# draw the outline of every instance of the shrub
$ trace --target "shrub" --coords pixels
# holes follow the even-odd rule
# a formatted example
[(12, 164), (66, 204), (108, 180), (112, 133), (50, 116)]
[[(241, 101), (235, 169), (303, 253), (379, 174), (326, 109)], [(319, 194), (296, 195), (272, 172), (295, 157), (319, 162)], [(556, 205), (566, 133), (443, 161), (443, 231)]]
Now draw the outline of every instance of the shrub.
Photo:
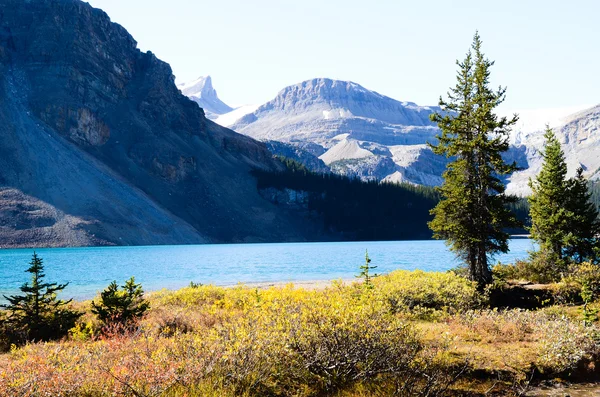
[(541, 371), (550, 374), (566, 374), (577, 369), (587, 362), (592, 362), (598, 359), (600, 352), (600, 334), (597, 328), (584, 326), (581, 322), (575, 322), (564, 317), (561, 317), (544, 323), (542, 328), (543, 334), (541, 341), (541, 347), (537, 364)]
[[(582, 322), (565, 317), (564, 312), (555, 309), (540, 311), (506, 310), (505, 311), (493, 310), (472, 311), (453, 317), (449, 323), (450, 328), (455, 335), (459, 335), (464, 341), (482, 343), (486, 348), (493, 352), (492, 343), (509, 345), (516, 357), (521, 346), (532, 346), (531, 353), (522, 364), (530, 363), (546, 376), (568, 375), (572, 371), (583, 368), (587, 363), (592, 363), (598, 359), (600, 354), (599, 333), (598, 327), (590, 326), (586, 327)], [(510, 356), (505, 358), (509, 361), (518, 358)], [(521, 366), (521, 370), (531, 370)]]
[(564, 272), (562, 266), (557, 264), (551, 257), (543, 252), (536, 252), (529, 261), (525, 260), (519, 260), (514, 264), (499, 264), (493, 267), (493, 273), (495, 277), (506, 281), (513, 280), (524, 280), (536, 283), (549, 283), (559, 281)]
[(385, 309), (372, 302), (366, 302), (355, 304), (344, 302), (338, 299), (332, 299), (331, 304), (320, 308), (304, 307), (291, 323), (289, 335), (289, 343), (293, 351), (301, 357), (304, 367), (322, 383), (325, 390), (336, 390), (353, 382), (371, 380), (380, 375), (392, 376), (402, 378), (416, 369), (412, 366), (422, 349), (422, 345), (410, 325), (399, 320)]
[(281, 395), (312, 396), (351, 392), (361, 387), (368, 388), (365, 395), (436, 395), (455, 379), (454, 365), (461, 366), (461, 358), (452, 357), (451, 365), (441, 357), (450, 357), (449, 346), (435, 342), (424, 343), (413, 324), (390, 312), (388, 303), (380, 297), (378, 289), (339, 285), (320, 291), (310, 291), (289, 287), (261, 290), (239, 287), (228, 289), (204, 286), (172, 292), (162, 291), (150, 296), (152, 307), (140, 322), (135, 332), (115, 333), (113, 337), (96, 338), (97, 327), (91, 315), (71, 331), (72, 339), (58, 344), (36, 344), (13, 350), (10, 354), (0, 356), (0, 396), (27, 395), (141, 395), (272, 396)]
[(583, 262), (585, 263), (571, 265), (569, 269), (569, 274), (564, 280), (568, 282), (571, 281), (577, 284), (590, 295), (587, 301), (591, 301), (600, 297), (600, 265), (589, 262)]
[(482, 304), (481, 296), (477, 292), (476, 283), (470, 281), (451, 272), (445, 273), (440, 273), (417, 271), (396, 271), (387, 275), (381, 276), (374, 280), (379, 294), (388, 304), (392, 312), (400, 311), (425, 314), (437, 311), (452, 313), (459, 312), (478, 307)]
[(121, 326), (127, 328), (142, 317), (149, 308), (149, 302), (143, 298), (143, 291), (140, 284), (135, 284), (135, 280), (133, 276), (119, 289), (115, 280), (105, 290), (101, 292), (99, 304), (92, 300), (92, 313), (96, 314), (99, 320), (107, 326)]

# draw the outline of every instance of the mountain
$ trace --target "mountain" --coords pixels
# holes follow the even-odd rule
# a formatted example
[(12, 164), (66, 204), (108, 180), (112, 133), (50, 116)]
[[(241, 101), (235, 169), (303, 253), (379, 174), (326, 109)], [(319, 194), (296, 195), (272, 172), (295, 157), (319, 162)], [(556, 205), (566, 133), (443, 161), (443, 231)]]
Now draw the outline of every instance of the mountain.
[(299, 146), (318, 157), (336, 173), (368, 179), (382, 179), (432, 185), (438, 185), (446, 163), (444, 159), (435, 157), (426, 144), (435, 139), (438, 129), (429, 119), (430, 114), (440, 108), (419, 106), (411, 102), (401, 102), (372, 91), (352, 82), (321, 78), (307, 81), (285, 88), (273, 99), (229, 126), (236, 131), (262, 141), (272, 140)]
[[(317, 229), (295, 213), (277, 207), (259, 194), (252, 170), (277, 171), (282, 165), (274, 160), (264, 144), (220, 126), (208, 120), (199, 106), (184, 96), (176, 86), (171, 68), (150, 52), (139, 52), (136, 42), (122, 26), (112, 23), (104, 12), (78, 0), (3, 0), (0, 15), (0, 247), (39, 246), (175, 244), (185, 243), (304, 240), (316, 237)], [(212, 92), (206, 79), (201, 92)]]
[[(578, 112), (562, 119), (560, 124), (552, 127), (565, 153), (565, 159), (568, 166), (568, 176), (574, 176), (577, 168), (582, 166), (585, 176), (592, 180), (600, 180), (600, 104), (588, 109)], [(527, 195), (530, 191), (528, 184), (529, 178), (534, 178), (541, 169), (543, 160), (541, 156), (544, 147), (543, 130), (531, 131), (522, 131), (516, 130), (511, 137), (512, 149), (521, 151), (525, 158), (526, 166), (524, 170), (514, 173), (509, 179), (507, 188), (508, 192), (519, 195)]]
[(223, 102), (218, 98), (216, 90), (213, 88), (211, 76), (202, 76), (195, 80), (187, 83), (181, 84), (177, 86), (183, 94), (197, 103), (204, 111), (207, 118), (213, 120), (222, 115), (235, 110)]
[[(370, 180), (382, 180), (390, 182), (404, 182), (433, 186), (440, 184), (447, 162), (445, 158), (434, 154), (426, 143), (435, 142), (439, 129), (429, 121), (429, 115), (441, 108), (419, 106), (410, 102), (401, 102), (367, 89), (353, 82), (324, 79), (314, 79), (284, 88), (273, 100), (244, 115), (240, 110), (236, 121), (232, 123), (234, 112), (222, 118), (230, 128), (259, 140), (286, 144), (280, 147), (269, 142), (269, 149), (275, 154), (292, 157), (316, 172), (323, 169), (316, 161), (318, 157), (334, 173)], [(538, 173), (541, 167), (541, 151), (543, 147), (543, 125), (547, 122), (552, 126), (563, 144), (570, 174), (574, 175), (576, 167), (583, 166), (586, 176), (594, 180), (600, 179), (600, 135), (599, 106), (566, 116), (568, 112), (582, 107), (523, 111), (510, 137), (511, 146), (504, 157), (509, 162), (515, 162), (522, 170), (506, 178), (507, 192), (522, 196), (529, 194), (528, 180)], [(299, 152), (290, 151), (290, 146), (298, 148)], [(513, 115), (505, 111), (499, 115)]]

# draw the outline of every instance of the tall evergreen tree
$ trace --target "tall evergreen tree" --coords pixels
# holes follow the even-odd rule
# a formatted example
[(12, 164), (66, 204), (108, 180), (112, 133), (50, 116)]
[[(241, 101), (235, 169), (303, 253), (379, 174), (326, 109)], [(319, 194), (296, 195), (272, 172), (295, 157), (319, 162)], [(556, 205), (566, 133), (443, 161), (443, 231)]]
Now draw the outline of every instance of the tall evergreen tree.
[(561, 273), (566, 272), (568, 263), (572, 261), (579, 263), (588, 260), (597, 261), (596, 256), (598, 248), (598, 235), (600, 231), (600, 224), (598, 220), (598, 209), (592, 201), (592, 193), (589, 188), (587, 180), (583, 176), (583, 168), (578, 168), (575, 178), (567, 179), (567, 167), (563, 150), (553, 131), (548, 127), (545, 134), (545, 148), (542, 154), (543, 162), (542, 169), (535, 179), (529, 182), (533, 193), (529, 198), (532, 225), (530, 229), (531, 236), (539, 245), (539, 251), (532, 253), (532, 260), (540, 262), (551, 274), (556, 279), (560, 278)]
[(576, 176), (568, 181), (569, 187), (569, 194), (566, 204), (566, 209), (572, 215), (567, 224), (568, 232), (565, 242), (565, 254), (578, 264), (589, 260), (594, 262), (598, 261), (597, 255), (600, 247), (599, 246), (600, 223), (598, 220), (598, 208), (592, 201), (592, 194), (589, 188), (588, 182), (583, 175), (583, 170), (580, 166), (577, 170)]
[(439, 100), (444, 113), (432, 114), (432, 121), (437, 122), (441, 131), (437, 145), (431, 145), (435, 153), (453, 158), (443, 175), (444, 183), (439, 189), (443, 200), (431, 211), (434, 218), (429, 224), (436, 238), (446, 239), (451, 249), (468, 264), (470, 278), (482, 287), (493, 280), (488, 261), (490, 255), (508, 251), (508, 236), (504, 228), (517, 225), (516, 219), (505, 205), (515, 199), (504, 195), (505, 188), (499, 176), (508, 174), (516, 170), (515, 164), (506, 164), (501, 155), (508, 150), (508, 136), (510, 129), (518, 120), (516, 115), (512, 118), (498, 117), (493, 110), (505, 100), (505, 87), (494, 91), (489, 86), (490, 69), (494, 63), (486, 58), (482, 52), (480, 35), (476, 32), (471, 48), (463, 62), (458, 61), (457, 85), (448, 92), (449, 101)]
[(569, 187), (566, 179), (567, 167), (560, 143), (551, 129), (547, 128), (544, 136), (545, 140), (545, 146), (542, 154), (543, 162), (542, 169), (535, 179), (528, 183), (533, 192), (528, 199), (530, 204), (530, 214), (532, 222), (530, 230), (531, 238), (538, 242), (540, 249), (533, 255), (533, 259), (541, 258), (549, 264), (556, 268), (556, 272), (565, 271), (565, 264), (563, 260), (565, 243), (572, 214), (566, 207), (569, 196)]
[(16, 342), (33, 341), (44, 341), (61, 338), (67, 334), (68, 330), (74, 326), (81, 313), (71, 310), (67, 306), (72, 300), (66, 301), (58, 299), (56, 294), (64, 289), (69, 284), (48, 283), (44, 281), (45, 276), (44, 271), (43, 260), (34, 252), (30, 265), (26, 272), (31, 273), (31, 283), (26, 283), (19, 288), (25, 295), (4, 296), (8, 303), (0, 306), (7, 310), (9, 314), (5, 320), (8, 327), (17, 338)]

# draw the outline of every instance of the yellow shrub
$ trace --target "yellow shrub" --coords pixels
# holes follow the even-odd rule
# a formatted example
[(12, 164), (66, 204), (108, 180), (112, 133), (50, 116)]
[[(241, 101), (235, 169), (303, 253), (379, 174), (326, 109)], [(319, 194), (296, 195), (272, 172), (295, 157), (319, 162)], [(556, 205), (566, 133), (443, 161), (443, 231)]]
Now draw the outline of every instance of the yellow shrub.
[(375, 288), (383, 299), (387, 301), (392, 311), (410, 311), (426, 314), (436, 310), (452, 313), (474, 308), (480, 305), (480, 297), (476, 289), (476, 284), (451, 272), (443, 273), (426, 272), (418, 271), (396, 271), (375, 279)]

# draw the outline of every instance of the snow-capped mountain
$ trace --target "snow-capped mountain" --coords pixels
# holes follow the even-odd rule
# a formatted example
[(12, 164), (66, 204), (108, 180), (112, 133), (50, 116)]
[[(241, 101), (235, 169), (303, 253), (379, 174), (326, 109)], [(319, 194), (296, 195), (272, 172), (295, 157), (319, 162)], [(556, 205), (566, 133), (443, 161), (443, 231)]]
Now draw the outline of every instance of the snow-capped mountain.
[[(294, 158), (319, 171), (324, 169), (322, 163), (335, 173), (369, 179), (430, 185), (440, 185), (447, 160), (434, 154), (426, 144), (434, 141), (439, 130), (428, 118), (433, 111), (441, 111), (439, 107), (419, 106), (411, 102), (401, 102), (367, 89), (353, 82), (324, 79), (314, 79), (284, 88), (274, 99), (260, 106), (244, 106), (219, 116), (215, 122), (252, 137), (269, 143), (269, 149), (274, 153)], [(584, 168), (586, 177), (600, 180), (600, 105), (585, 109), (578, 107), (524, 110), (499, 110), (500, 117), (519, 113), (520, 119), (510, 136), (511, 147), (505, 157), (507, 161), (515, 161), (522, 170), (507, 178), (507, 192), (523, 196), (529, 194), (528, 180), (539, 173), (542, 162), (541, 153), (544, 143), (543, 134), (546, 123), (553, 128), (563, 145), (570, 175), (580, 166)]]
[[(426, 143), (435, 139), (437, 128), (429, 119), (429, 115), (440, 108), (419, 106), (411, 102), (401, 102), (372, 91), (352, 82), (321, 78), (307, 81), (285, 88), (272, 100), (234, 122), (230, 128), (259, 140), (268, 141), (273, 140), (297, 145), (319, 157), (336, 173), (360, 177), (364, 179), (383, 179), (433, 185), (440, 183), (445, 164), (445, 160), (423, 161), (432, 154)], [(312, 143), (312, 147), (306, 147), (306, 143)]]
[(212, 84), (212, 78), (209, 76), (201, 76), (196, 80), (178, 85), (178, 87), (182, 93), (197, 103), (204, 109), (206, 116), (210, 119), (215, 119), (221, 115), (231, 112), (233, 109), (218, 98), (217, 93)]

